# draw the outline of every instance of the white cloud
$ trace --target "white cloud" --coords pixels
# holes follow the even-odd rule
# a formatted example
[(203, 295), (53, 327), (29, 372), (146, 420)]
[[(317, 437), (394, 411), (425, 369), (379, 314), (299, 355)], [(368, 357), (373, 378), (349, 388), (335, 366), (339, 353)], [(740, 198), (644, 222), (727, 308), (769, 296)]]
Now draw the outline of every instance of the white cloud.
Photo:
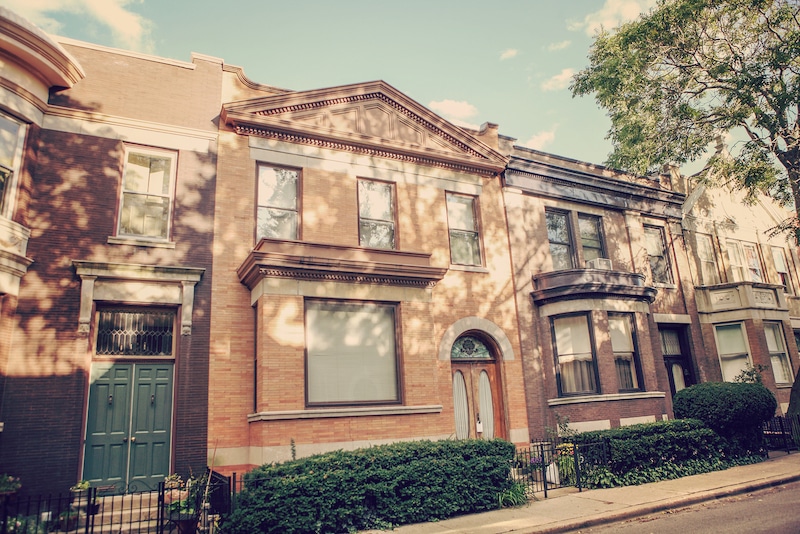
[(556, 42), (558, 43), (552, 43), (547, 46), (547, 50), (550, 51), (556, 51), (564, 49), (570, 46), (572, 41), (568, 40), (564, 40), (566, 41)]
[(569, 30), (583, 30), (588, 36), (593, 36), (601, 29), (611, 30), (623, 23), (636, 19), (640, 14), (649, 10), (655, 6), (656, 0), (606, 0), (604, 6), (598, 11), (589, 14), (581, 21), (573, 22), (568, 25)]
[(524, 143), (523, 146), (537, 150), (543, 150), (547, 146), (551, 144), (555, 139), (556, 125), (551, 130), (539, 132), (535, 134)]
[(473, 105), (465, 101), (456, 101), (447, 99), (440, 101), (431, 101), (428, 105), (429, 108), (457, 126), (473, 129), (479, 129), (478, 125), (468, 122), (465, 119), (478, 115), (478, 109)]
[(127, 6), (141, 0), (3, 0), (7, 8), (49, 33), (58, 34), (64, 26), (51, 15), (59, 13), (67, 13), (72, 15), (85, 16), (107, 28), (112, 36), (114, 46), (142, 52), (151, 52), (154, 48), (150, 36), (152, 22), (129, 10)]
[(575, 73), (574, 69), (569, 68), (565, 68), (558, 74), (542, 82), (540, 87), (544, 91), (555, 91), (567, 88), (572, 78)]
[(507, 49), (502, 52), (500, 56), (500, 60), (504, 60), (512, 58), (518, 55), (519, 51), (516, 49)]

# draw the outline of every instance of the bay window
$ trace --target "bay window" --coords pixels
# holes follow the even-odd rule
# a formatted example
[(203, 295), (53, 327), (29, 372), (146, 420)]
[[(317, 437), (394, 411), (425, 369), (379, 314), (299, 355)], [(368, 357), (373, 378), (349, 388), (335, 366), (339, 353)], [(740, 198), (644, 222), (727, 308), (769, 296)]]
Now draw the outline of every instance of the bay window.
[(616, 314), (608, 313), (609, 333), (614, 357), (620, 391), (639, 390), (639, 377), (638, 360), (634, 342), (632, 319), (631, 314)]
[(734, 324), (715, 325), (715, 332), (723, 380), (731, 382), (742, 372), (746, 370), (751, 364), (747, 340), (744, 332), (742, 323), (732, 323)]
[(552, 327), (555, 344), (557, 378), (561, 395), (597, 393), (597, 372), (592, 338), (589, 328), (589, 314), (584, 314), (559, 317), (552, 319)]

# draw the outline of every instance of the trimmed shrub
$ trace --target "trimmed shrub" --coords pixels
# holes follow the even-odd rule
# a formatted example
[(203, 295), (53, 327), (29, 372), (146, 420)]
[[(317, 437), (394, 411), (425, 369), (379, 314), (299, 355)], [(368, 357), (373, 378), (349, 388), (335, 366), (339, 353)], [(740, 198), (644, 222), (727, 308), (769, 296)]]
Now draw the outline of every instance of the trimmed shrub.
[(223, 521), (222, 530), (225, 534), (327, 532), (344, 532), (441, 519), (460, 514), (496, 509), (500, 504), (499, 496), (511, 488), (509, 468), (515, 452), (514, 444), (501, 440), (432, 441), (398, 443), (351, 451), (337, 451), (279, 464), (260, 466), (245, 476), (245, 489), (237, 497), (236, 509)]
[[(587, 465), (604, 465), (614, 476), (621, 476), (631, 471), (685, 463), (691, 460), (716, 458), (720, 456), (723, 443), (719, 436), (700, 421), (686, 419), (634, 425), (599, 431), (585, 432), (574, 436), (573, 442), (577, 444), (587, 444), (605, 441), (608, 458), (603, 459), (586, 456)], [(601, 454), (600, 449), (593, 448), (586, 451), (591, 455)]]
[(726, 453), (732, 457), (756, 454), (763, 450), (763, 438), (760, 425), (773, 417), (778, 404), (773, 394), (761, 384), (750, 383), (708, 382), (691, 386), (677, 393), (673, 400), (673, 409), (676, 418), (686, 418), (699, 419), (726, 440)]

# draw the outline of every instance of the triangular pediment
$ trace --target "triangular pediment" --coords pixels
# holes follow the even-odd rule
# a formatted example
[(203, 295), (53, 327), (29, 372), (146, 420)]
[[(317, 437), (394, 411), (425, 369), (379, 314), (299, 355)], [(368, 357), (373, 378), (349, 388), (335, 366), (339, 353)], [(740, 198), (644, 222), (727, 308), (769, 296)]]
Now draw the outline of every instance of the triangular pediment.
[(502, 155), (466, 131), (445, 120), (384, 82), (378, 81), (309, 91), (295, 92), (224, 104), (221, 115), (224, 122), (243, 134), (257, 135), (369, 153), (386, 157), (402, 157), (435, 164), (439, 163), (482, 173), (500, 172), (507, 161)]

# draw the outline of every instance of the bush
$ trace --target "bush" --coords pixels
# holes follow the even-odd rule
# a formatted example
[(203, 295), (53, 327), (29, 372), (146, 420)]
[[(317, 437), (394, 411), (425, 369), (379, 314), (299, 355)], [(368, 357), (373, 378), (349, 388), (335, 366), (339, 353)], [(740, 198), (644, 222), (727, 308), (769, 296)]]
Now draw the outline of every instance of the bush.
[(222, 530), (225, 534), (325, 532), (344, 532), (441, 519), (455, 515), (495, 509), (500, 506), (500, 496), (512, 489), (509, 469), (515, 450), (513, 444), (500, 440), (431, 441), (398, 443), (347, 452), (337, 451), (275, 465), (263, 465), (245, 476), (245, 489), (237, 497), (236, 509), (223, 521)]
[(751, 383), (708, 382), (695, 385), (678, 392), (673, 400), (674, 417), (699, 419), (726, 440), (726, 453), (731, 456), (745, 456), (761, 452), (763, 447), (761, 425), (773, 417), (778, 404), (773, 394), (761, 384)]
[(577, 444), (587, 444), (605, 441), (607, 458), (594, 458), (603, 452), (598, 448), (588, 449), (584, 454), (586, 466), (597, 466), (604, 465), (612, 476), (621, 477), (632, 471), (674, 465), (679, 465), (691, 460), (716, 458), (720, 456), (723, 443), (719, 436), (700, 421), (686, 419), (634, 425), (606, 430), (581, 433), (572, 439)]

